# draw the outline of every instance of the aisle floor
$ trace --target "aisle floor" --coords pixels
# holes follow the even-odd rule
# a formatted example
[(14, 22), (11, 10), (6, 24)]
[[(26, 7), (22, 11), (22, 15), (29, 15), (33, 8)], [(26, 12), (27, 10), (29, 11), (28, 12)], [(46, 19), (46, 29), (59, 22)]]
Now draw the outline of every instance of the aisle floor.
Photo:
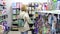
[(20, 34), (20, 32), (18, 31), (9, 31), (8, 34)]
[[(8, 34), (21, 34), (21, 32), (19, 31), (9, 31)], [(31, 31), (29, 31), (28, 34), (31, 34)]]

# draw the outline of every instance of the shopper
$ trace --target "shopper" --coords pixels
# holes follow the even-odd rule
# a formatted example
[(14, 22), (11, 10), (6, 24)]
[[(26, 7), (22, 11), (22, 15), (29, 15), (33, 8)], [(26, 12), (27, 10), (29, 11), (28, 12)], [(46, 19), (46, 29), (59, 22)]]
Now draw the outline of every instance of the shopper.
[(28, 14), (26, 10), (27, 10), (27, 9), (26, 5), (23, 5), (20, 11), (20, 15), (17, 17), (24, 20), (24, 27), (20, 27), (20, 30), (21, 34), (28, 34), (29, 27), (28, 23), (30, 19)]

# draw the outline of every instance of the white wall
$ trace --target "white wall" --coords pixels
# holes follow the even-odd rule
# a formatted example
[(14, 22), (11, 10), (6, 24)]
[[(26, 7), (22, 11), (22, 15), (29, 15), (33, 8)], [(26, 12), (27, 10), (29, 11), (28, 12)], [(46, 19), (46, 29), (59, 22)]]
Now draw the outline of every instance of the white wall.
[(15, 2), (21, 2), (26, 4), (30, 2), (47, 2), (47, 0), (6, 0), (6, 4), (8, 15), (8, 26), (11, 26), (11, 21), (12, 23), (11, 16), (11, 12), (10, 8), (12, 3)]
[(42, 2), (40, 3), (44, 2), (47, 2), (47, 0), (21, 0), (19, 1), (24, 3), (35, 2)]

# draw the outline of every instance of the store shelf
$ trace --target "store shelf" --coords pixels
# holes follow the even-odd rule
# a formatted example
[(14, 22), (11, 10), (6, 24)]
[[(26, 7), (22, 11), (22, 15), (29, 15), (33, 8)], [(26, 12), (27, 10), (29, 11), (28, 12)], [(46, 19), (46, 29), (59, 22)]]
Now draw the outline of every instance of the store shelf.
[(38, 12), (48, 13), (59, 14), (60, 14), (60, 10), (52, 10), (50, 11), (35, 11)]
[(10, 30), (13, 31), (18, 31), (18, 28), (15, 29), (14, 27), (13, 29)]
[(18, 14), (12, 14), (15, 15), (20, 15)]
[(16, 5), (12, 5), (12, 28), (11, 26), (12, 31), (16, 31), (17, 30), (18, 32), (19, 22), (18, 24), (17, 14), (18, 16), (20, 12), (20, 8), (17, 8), (17, 3), (13, 3)]
[(18, 19), (13, 19), (13, 21), (16, 21)]
[(11, 27), (16, 28), (18, 26), (13, 26)]
[(19, 9), (20, 11), (20, 8), (11, 8), (14, 10)]
[(18, 21), (13, 21), (12, 25), (18, 25)]

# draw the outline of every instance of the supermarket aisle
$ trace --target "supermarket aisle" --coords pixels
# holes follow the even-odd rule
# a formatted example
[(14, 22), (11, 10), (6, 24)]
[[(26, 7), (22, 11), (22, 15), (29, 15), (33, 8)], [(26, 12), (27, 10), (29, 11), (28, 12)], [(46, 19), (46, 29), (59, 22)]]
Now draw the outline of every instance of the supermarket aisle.
[(20, 32), (18, 31), (11, 31), (7, 34), (20, 34)]

